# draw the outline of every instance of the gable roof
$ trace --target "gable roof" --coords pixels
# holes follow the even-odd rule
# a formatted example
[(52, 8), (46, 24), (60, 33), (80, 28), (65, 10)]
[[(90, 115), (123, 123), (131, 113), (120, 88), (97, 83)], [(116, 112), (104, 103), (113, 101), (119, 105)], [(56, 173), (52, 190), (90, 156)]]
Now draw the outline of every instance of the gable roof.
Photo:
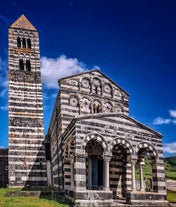
[(19, 29), (29, 30), (33, 30), (37, 31), (37, 30), (30, 22), (23, 14), (9, 27), (12, 28), (19, 28), (17, 29), (21, 28)]
[(119, 88), (121, 90), (128, 96), (129, 96), (129, 94), (117, 84), (102, 72), (101, 71), (97, 69), (92, 69), (94, 70), (89, 70), (84, 72), (72, 75), (64, 77), (58, 80), (59, 85), (61, 81), (67, 79), (76, 77), (81, 75), (90, 73), (95, 72), (97, 72), (103, 76), (107, 79), (113, 84)]
[(162, 138), (163, 137), (162, 134), (159, 133), (155, 131), (147, 126), (136, 120), (124, 114), (120, 113), (108, 113), (106, 114), (102, 113), (99, 113), (95, 114), (91, 114), (82, 116), (82, 115), (79, 116), (73, 119), (67, 127), (64, 133), (63, 134), (63, 135), (67, 134), (67, 133), (70, 129), (71, 128), (75, 125), (77, 121), (83, 120), (103, 118), (114, 117), (118, 117), (123, 118), (135, 124), (142, 129), (146, 130), (155, 135), (158, 137)]

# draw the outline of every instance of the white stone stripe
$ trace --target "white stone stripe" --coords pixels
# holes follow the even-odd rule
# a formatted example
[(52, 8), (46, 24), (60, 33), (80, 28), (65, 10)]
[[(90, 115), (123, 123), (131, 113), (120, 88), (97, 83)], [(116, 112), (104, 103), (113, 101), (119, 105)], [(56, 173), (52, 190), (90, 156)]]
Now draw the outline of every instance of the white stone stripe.
[[(34, 133), (36, 132), (26, 132), (23, 134), (28, 135), (37, 135), (35, 136), (40, 135), (44, 136), (44, 134), (39, 132)], [(15, 132), (10, 130), (10, 133), (9, 134), (13, 133), (11, 134), (15, 135), (21, 135), (24, 133), (22, 132)], [(36, 138), (37, 140), (37, 137)]]
[(44, 170), (40, 169), (15, 169), (15, 172), (29, 172), (27, 173), (34, 172), (46, 172), (46, 170), (42, 169)]
[[(19, 152), (30, 153), (34, 152), (32, 153), (39, 153), (37, 152), (43, 153), (41, 152), (45, 153), (45, 150), (39, 150), (41, 151), (35, 150), (21, 149), (15, 150), (13, 149), (10, 151), (15, 152)], [(26, 156), (29, 156), (27, 155), (23, 154)], [(30, 146), (30, 145), (29, 144), (29, 146)], [(25, 146), (24, 147), (25, 149)]]
[[(15, 109), (21, 109), (34, 110), (43, 110), (43, 107), (37, 107), (23, 106), (19, 106), (9, 105), (9, 109), (12, 109), (10, 108)], [(29, 102), (30, 105), (33, 103)], [(24, 104), (28, 102), (26, 102), (24, 103), (23, 101)]]
[(15, 126), (9, 126), (9, 130), (10, 128), (17, 129), (36, 129), (43, 130), (45, 128), (41, 127), (34, 126), (32, 127), (24, 127), (26, 126), (22, 127), (18, 126), (19, 127)]
[(24, 82), (19, 82), (11, 80), (10, 79), (9, 84), (13, 86), (14, 84), (15, 86), (17, 85), (21, 86), (19, 85), (26, 86), (30, 86), (37, 85), (35, 86), (40, 87), (43, 85), (40, 83), (32, 83), (28, 82), (27, 84), (25, 83), (24, 85)]
[[(34, 155), (27, 155), (28, 158), (35, 158), (36, 159), (41, 158), (45, 158), (45, 155), (41, 156), (43, 155), (36, 155), (38, 156)], [(7, 157), (12, 158), (16, 158), (17, 156), (15, 155), (10, 155)], [(24, 155), (19, 155), (18, 154), (18, 158), (24, 158)], [(12, 149), (12, 151), (13, 151), (13, 150)], [(14, 162), (15, 162), (15, 161), (14, 160)]]
[[(11, 114), (10, 113), (9, 118), (13, 117), (17, 117), (21, 118), (19, 117), (23, 118), (21, 117), (26, 118), (30, 118), (35, 119), (33, 118), (38, 119), (43, 119), (43, 116), (41, 115), (34, 115), (31, 117), (29, 117), (29, 114), (23, 115), (25, 114), (21, 115), (23, 114), (16, 115), (18, 114)], [(14, 111), (14, 113), (15, 113), (15, 112)]]
[[(30, 101), (28, 102), (33, 101), (35, 100), (36, 102), (36, 97), (39, 101), (37, 102), (42, 102), (43, 99), (41, 95), (34, 96), (30, 94), (31, 95), (26, 95), (25, 93), (25, 97), (23, 94), (16, 94), (12, 95), (12, 93), (9, 93), (9, 98), (11, 98), (11, 100), (9, 100), (9, 103), (18, 103), (19, 100), (20, 102), (20, 100), (24, 102), (25, 101)], [(12, 98), (16, 99), (17, 100), (12, 100)]]
[[(25, 163), (21, 161), (20, 161), (9, 161), (9, 164), (15, 164), (20, 165)], [(34, 165), (35, 164), (36, 165), (40, 165), (42, 163), (39, 162), (35, 162), (35, 160), (30, 162), (25, 162), (30, 165)], [(44, 163), (43, 161), (42, 164), (42, 165), (46, 165), (45, 161)], [(39, 156), (34, 157), (37, 159)], [(40, 156), (40, 158), (44, 158), (42, 157)], [(29, 157), (31, 157), (30, 154)], [(20, 155), (19, 154), (19, 156), (20, 156)], [(24, 156), (23, 157), (24, 159)]]
[(44, 136), (43, 138), (39, 138), (35, 136), (35, 137), (30, 138), (32, 137), (29, 138), (26, 138), (22, 137), (24, 138), (19, 137), (15, 137), (9, 139), (14, 140), (20, 141), (18, 140), (23, 141), (43, 141), (44, 140)]

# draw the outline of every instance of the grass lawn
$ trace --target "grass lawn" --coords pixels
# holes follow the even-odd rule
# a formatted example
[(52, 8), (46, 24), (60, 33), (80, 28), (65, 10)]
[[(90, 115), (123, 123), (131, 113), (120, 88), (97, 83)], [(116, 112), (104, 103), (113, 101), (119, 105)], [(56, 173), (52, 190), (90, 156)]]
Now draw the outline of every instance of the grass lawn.
[(169, 202), (176, 203), (176, 192), (171, 191), (167, 191), (167, 199)]
[[(71, 207), (71, 203), (70, 205), (63, 197), (59, 196), (55, 201), (51, 199), (51, 196), (42, 196), (42, 198), (34, 197), (16, 196), (6, 196), (4, 195), (8, 192), (21, 191), (21, 189), (14, 189), (4, 188), (0, 188), (0, 207)], [(167, 191), (167, 199), (169, 202), (176, 203), (176, 192)]]
[(63, 199), (61, 197), (56, 199), (56, 201), (52, 200), (51, 201), (51, 196), (42, 196), (42, 198), (35, 197), (15, 196), (5, 196), (5, 193), (8, 192), (20, 191), (22, 189), (16, 189), (0, 188), (0, 207), (70, 207), (70, 205)]

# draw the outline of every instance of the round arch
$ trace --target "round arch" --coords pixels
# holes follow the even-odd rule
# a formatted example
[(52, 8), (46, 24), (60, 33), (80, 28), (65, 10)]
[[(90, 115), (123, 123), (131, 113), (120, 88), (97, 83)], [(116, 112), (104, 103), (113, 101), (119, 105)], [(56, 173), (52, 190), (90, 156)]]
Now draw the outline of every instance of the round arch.
[(148, 151), (151, 157), (152, 158), (153, 158), (157, 159), (158, 157), (158, 153), (154, 146), (150, 143), (146, 142), (143, 142), (139, 143), (139, 144), (136, 148), (136, 154), (138, 154), (141, 149), (146, 149), (147, 153)]
[(93, 133), (86, 135), (84, 139), (83, 140), (83, 144), (84, 150), (87, 144), (90, 140), (94, 140), (101, 144), (101, 145), (103, 148), (104, 152), (110, 151), (108, 149), (108, 145), (103, 136), (97, 133)]
[(127, 154), (131, 156), (134, 155), (134, 150), (131, 144), (127, 139), (123, 138), (117, 138), (111, 142), (110, 147), (110, 149), (111, 153), (115, 145), (120, 145), (126, 150)]

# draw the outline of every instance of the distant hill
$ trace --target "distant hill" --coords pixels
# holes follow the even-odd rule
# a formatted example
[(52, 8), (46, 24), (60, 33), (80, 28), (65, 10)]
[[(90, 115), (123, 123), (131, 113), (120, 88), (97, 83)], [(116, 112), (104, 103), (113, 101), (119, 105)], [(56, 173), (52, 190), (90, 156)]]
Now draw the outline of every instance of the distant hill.
[[(176, 180), (176, 156), (172, 156), (174, 157), (170, 157), (164, 158), (165, 166), (165, 175), (166, 179), (171, 179)], [(151, 164), (151, 160), (148, 158), (146, 158), (145, 161), (145, 165), (143, 171), (144, 173), (144, 177), (147, 178), (151, 178), (152, 176), (152, 168), (150, 162)], [(139, 169), (137, 166), (136, 171), (136, 179), (139, 180)]]
[(176, 156), (171, 156), (173, 157), (168, 157), (164, 158), (165, 166), (165, 175), (167, 179), (172, 179), (176, 180)]

